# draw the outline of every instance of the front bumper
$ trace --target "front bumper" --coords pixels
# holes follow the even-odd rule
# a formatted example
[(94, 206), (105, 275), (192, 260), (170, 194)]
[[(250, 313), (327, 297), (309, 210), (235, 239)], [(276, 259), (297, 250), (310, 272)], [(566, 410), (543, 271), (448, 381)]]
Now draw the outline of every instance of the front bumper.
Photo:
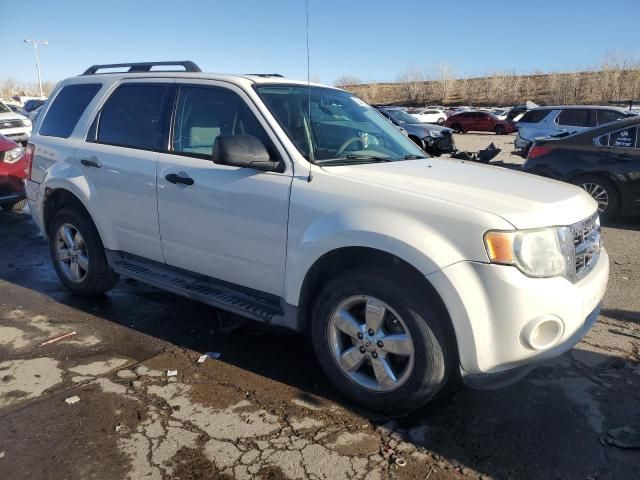
[[(460, 262), (428, 275), (428, 279), (440, 295), (450, 315), (456, 336), (461, 370), (473, 383), (471, 375), (501, 374), (508, 377), (520, 368), (520, 372), (532, 364), (559, 356), (573, 347), (591, 327), (597, 317), (607, 284), (609, 271), (609, 259), (606, 250), (602, 249), (599, 257), (592, 269), (583, 279), (575, 283), (561, 277), (549, 278), (533, 278), (525, 276), (515, 267), (473, 262)], [(535, 327), (547, 322), (558, 328), (558, 334), (547, 343), (541, 342), (535, 348), (531, 346), (530, 335)]]
[(27, 127), (22, 127), (16, 128), (7, 129), (0, 131), (4, 136), (12, 140), (17, 143), (24, 143), (28, 142), (31, 136), (31, 129)]
[(429, 153), (438, 155), (446, 153), (451, 153), (455, 151), (455, 144), (453, 138), (451, 134), (446, 134), (441, 137), (435, 138), (428, 136), (424, 137), (423, 141), (425, 145), (425, 150)]

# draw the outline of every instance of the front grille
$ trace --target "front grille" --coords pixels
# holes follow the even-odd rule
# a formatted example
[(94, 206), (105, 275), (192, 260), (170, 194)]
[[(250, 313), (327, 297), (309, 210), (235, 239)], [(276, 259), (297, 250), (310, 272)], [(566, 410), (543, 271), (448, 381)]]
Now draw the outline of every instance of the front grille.
[(439, 148), (444, 151), (447, 151), (452, 149), (453, 145), (452, 137), (451, 135), (447, 133), (443, 133), (443, 137), (442, 138), (439, 142)]
[(577, 281), (586, 276), (596, 263), (599, 256), (601, 245), (601, 234), (598, 214), (597, 213), (587, 219), (570, 226), (573, 238), (575, 262), (574, 280)]
[(15, 119), (17, 120), (0, 120), (0, 129), (19, 128), (24, 126), (23, 121), (19, 119)]

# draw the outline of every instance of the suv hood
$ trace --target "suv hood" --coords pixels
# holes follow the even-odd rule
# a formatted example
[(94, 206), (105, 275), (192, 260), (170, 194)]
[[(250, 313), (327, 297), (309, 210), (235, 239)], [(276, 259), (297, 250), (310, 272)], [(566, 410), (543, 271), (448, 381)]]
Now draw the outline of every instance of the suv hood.
[(0, 121), (9, 120), (24, 120), (28, 118), (23, 115), (19, 114), (15, 112), (8, 112), (4, 113), (0, 113)]
[(597, 204), (586, 192), (575, 186), (530, 174), (499, 167), (450, 159), (431, 159), (425, 160), (415, 160), (347, 166), (322, 167), (332, 174), (351, 177), (356, 181), (368, 183), (440, 199), (498, 215), (519, 229), (561, 225), (570, 225), (586, 218), (596, 212)]

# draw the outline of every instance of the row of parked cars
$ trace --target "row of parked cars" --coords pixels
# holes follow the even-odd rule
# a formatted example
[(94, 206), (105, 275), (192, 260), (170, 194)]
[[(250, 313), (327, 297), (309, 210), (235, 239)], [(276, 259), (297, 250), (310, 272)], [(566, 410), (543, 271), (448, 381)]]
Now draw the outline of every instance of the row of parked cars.
[(21, 106), (16, 103), (7, 103), (0, 101), (0, 134), (12, 140), (22, 144), (26, 144), (30, 137), (33, 124), (47, 99), (39, 98), (36, 99), (28, 99)]

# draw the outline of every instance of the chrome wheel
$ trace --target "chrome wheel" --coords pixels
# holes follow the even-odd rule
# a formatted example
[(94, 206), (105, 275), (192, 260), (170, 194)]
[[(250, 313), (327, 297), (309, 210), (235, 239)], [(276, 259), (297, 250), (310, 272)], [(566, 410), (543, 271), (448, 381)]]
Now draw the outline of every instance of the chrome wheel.
[(591, 182), (583, 183), (579, 186), (582, 188), (597, 202), (598, 206), (599, 214), (605, 211), (609, 205), (609, 195), (606, 189), (601, 185)]
[(333, 358), (344, 375), (355, 384), (368, 390), (383, 392), (389, 392), (398, 389), (407, 381), (413, 370), (415, 358), (413, 339), (405, 322), (388, 304), (374, 297), (362, 295), (347, 298), (338, 304), (333, 310), (329, 320), (328, 339)]
[(75, 283), (82, 283), (85, 279), (87, 275), (89, 267), (89, 259), (86, 244), (83, 237), (77, 228), (70, 224), (64, 223), (57, 231), (55, 237), (55, 246), (56, 258), (61, 270), (68, 280)]

